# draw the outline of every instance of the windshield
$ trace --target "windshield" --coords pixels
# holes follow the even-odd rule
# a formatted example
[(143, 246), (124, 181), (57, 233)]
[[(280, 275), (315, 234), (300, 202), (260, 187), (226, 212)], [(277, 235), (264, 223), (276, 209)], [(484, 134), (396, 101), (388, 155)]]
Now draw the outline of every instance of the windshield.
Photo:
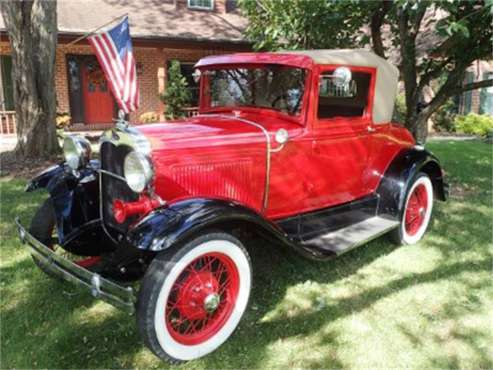
[(305, 81), (305, 69), (276, 65), (217, 69), (207, 71), (209, 86), (205, 93), (209, 95), (210, 108), (219, 107), (256, 107), (273, 109), (291, 115), (298, 115), (301, 110)]

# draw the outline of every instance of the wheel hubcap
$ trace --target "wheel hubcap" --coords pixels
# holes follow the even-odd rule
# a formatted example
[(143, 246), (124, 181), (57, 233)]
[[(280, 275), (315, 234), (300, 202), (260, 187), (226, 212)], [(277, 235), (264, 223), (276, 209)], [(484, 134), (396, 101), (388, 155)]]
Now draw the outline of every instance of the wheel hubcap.
[(202, 343), (213, 336), (222, 328), (229, 318), (234, 308), (239, 289), (239, 272), (233, 260), (225, 254), (219, 253), (210, 253), (197, 258), (184, 268), (173, 285), (169, 294), (165, 312), (166, 316), (166, 324), (171, 336), (180, 343), (190, 345)]
[(428, 208), (428, 201), (427, 190), (424, 184), (420, 184), (415, 187), (409, 198), (406, 208), (405, 215), (405, 229), (407, 234), (411, 236), (415, 236), (424, 225), (426, 216), (426, 212)]
[(208, 313), (212, 313), (213, 312), (218, 308), (220, 301), (220, 297), (217, 293), (212, 293), (207, 296), (204, 301), (204, 308)]

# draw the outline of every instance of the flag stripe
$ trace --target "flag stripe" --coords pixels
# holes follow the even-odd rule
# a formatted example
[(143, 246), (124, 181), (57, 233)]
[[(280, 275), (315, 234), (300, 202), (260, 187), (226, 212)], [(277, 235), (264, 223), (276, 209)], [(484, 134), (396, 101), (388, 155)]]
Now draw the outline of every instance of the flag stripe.
[(96, 55), (98, 60), (102, 67), (114, 96), (117, 101), (118, 105), (128, 114), (128, 109), (126, 105), (123, 101), (121, 97), (119, 86), (115, 83), (116, 81), (112, 70), (107, 60), (107, 57), (100, 43), (99, 36), (94, 36), (88, 39), (96, 50)]
[(87, 38), (94, 50), (107, 79), (111, 90), (118, 104), (125, 113), (137, 110), (139, 105), (139, 98), (140, 94), (137, 80), (136, 63), (132, 50), (131, 40), (128, 28), (128, 19), (126, 16), (119, 24), (112, 29), (94, 36)]
[(107, 33), (103, 33), (101, 36), (104, 41), (107, 48), (112, 58), (115, 62), (115, 66), (122, 77), (125, 72), (124, 66), (121, 59), (120, 58), (118, 51), (112, 39)]
[(112, 54), (112, 52), (105, 39), (104, 35), (101, 35), (98, 39), (100, 46), (101, 46), (105, 56), (112, 71), (115, 79), (115, 82), (118, 83), (118, 89), (122, 89), (124, 85), (123, 74), (120, 70), (117, 65), (116, 57)]
[(108, 57), (105, 53), (102, 45), (102, 41), (99, 36), (95, 38), (96, 46), (99, 51), (98, 56), (102, 65), (111, 87), (114, 95), (118, 102), (120, 107), (126, 112), (128, 111), (127, 105), (123, 102), (121, 95), (119, 79), (115, 78), (115, 73), (111, 66), (110, 62), (108, 61)]

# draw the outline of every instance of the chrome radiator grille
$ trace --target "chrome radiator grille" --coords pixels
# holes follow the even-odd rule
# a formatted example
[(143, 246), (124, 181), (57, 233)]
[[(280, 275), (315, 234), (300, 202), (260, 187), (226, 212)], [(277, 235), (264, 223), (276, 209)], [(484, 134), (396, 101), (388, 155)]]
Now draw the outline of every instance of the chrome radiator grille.
[(120, 179), (103, 172), (106, 171), (122, 177), (124, 176), (123, 168), (125, 156), (132, 150), (129, 146), (123, 145), (117, 146), (110, 142), (103, 142), (100, 149), (101, 167), (103, 171), (101, 177), (102, 218), (106, 225), (120, 232), (125, 233), (130, 225), (136, 220), (136, 216), (130, 217), (123, 223), (118, 223), (115, 219), (113, 213), (113, 204), (114, 200), (119, 199), (125, 202), (130, 202), (138, 200), (138, 194), (132, 191), (125, 182)]

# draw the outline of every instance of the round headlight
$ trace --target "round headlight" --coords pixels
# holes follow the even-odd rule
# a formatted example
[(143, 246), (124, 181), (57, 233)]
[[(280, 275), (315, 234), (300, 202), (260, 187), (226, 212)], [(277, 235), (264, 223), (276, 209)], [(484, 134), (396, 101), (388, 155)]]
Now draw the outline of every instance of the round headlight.
[(153, 173), (151, 164), (145, 155), (136, 151), (132, 151), (125, 157), (124, 164), (124, 175), (128, 185), (133, 191), (139, 193), (143, 191), (152, 179)]
[(84, 138), (75, 136), (68, 136), (64, 139), (63, 146), (63, 151), (65, 160), (69, 167), (71, 167), (74, 171), (84, 166), (89, 162), (91, 155), (91, 146), (88, 140)]

